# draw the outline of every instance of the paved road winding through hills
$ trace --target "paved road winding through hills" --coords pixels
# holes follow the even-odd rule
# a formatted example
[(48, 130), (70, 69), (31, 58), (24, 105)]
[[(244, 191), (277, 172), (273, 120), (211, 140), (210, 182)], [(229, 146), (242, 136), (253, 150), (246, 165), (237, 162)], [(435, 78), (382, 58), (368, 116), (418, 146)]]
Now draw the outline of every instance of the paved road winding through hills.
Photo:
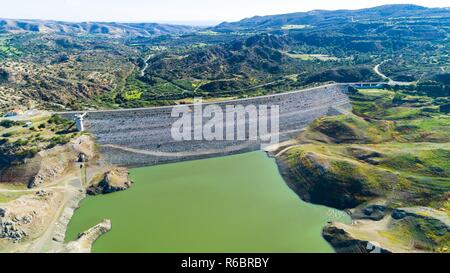
[(381, 66), (391, 60), (389, 59), (390, 60), (386, 60), (379, 64), (374, 67), (374, 72), (378, 75), (384, 80), (388, 80), (389, 81), (388, 84), (391, 85), (396, 85), (403, 86), (416, 84), (416, 82), (405, 82), (395, 81), (390, 78), (381, 72), (380, 69)]

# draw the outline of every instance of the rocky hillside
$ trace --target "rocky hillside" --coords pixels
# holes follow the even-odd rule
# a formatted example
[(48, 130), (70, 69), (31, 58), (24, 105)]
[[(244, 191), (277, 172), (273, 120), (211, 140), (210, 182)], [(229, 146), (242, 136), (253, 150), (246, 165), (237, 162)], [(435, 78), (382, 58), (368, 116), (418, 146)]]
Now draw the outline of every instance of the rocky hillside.
[[(362, 226), (379, 231), (381, 235), (366, 237), (375, 241), (383, 242), (388, 249), (396, 251), (433, 251), (448, 252), (450, 244), (449, 230), (440, 228), (447, 225), (450, 212), (450, 166), (448, 160), (450, 156), (450, 118), (447, 111), (441, 111), (449, 102), (448, 97), (434, 98), (419, 95), (415, 92), (408, 91), (370, 90), (360, 90), (350, 89), (353, 106), (353, 113), (345, 116), (327, 117), (317, 120), (297, 138), (297, 143), (279, 155), (279, 161), (282, 171), (294, 190), (305, 200), (341, 209), (352, 209), (353, 219), (363, 219), (376, 221)], [(398, 209), (409, 211), (411, 207), (428, 207), (431, 212), (427, 214), (431, 220), (424, 221), (422, 226), (416, 224), (421, 213), (411, 213), (409, 219), (394, 213), (391, 219), (390, 213)], [(412, 241), (416, 244), (412, 247), (396, 248), (395, 244), (406, 245)], [(399, 235), (397, 244), (389, 239)], [(358, 228), (353, 227), (353, 234), (357, 234)], [(341, 231), (330, 228), (336, 235)], [(444, 220), (435, 215), (445, 215)]]
[(269, 81), (275, 79), (281, 75), (293, 73), (295, 65), (293, 60), (280, 52), (289, 46), (289, 41), (285, 38), (272, 35), (257, 35), (244, 40), (237, 40), (210, 47), (191, 50), (177, 54), (168, 52), (163, 54), (158, 55), (151, 59), (147, 73), (147, 77), (150, 83), (152, 78), (157, 77), (174, 81), (177, 79), (202, 79), (204, 82), (197, 86), (197, 91), (214, 92), (239, 90), (260, 83), (261, 78), (266, 77), (264, 81)]
[[(87, 136), (82, 136), (74, 129), (74, 123), (63, 119), (58, 116), (40, 115), (39, 116), (31, 117), (31, 121), (27, 121), (3, 119), (0, 122), (0, 183), (25, 185), (31, 188), (52, 180), (56, 177), (60, 176), (70, 168), (81, 154), (90, 159), (94, 158), (94, 144)], [(78, 143), (72, 140), (80, 136)]]
[(88, 134), (80, 134), (72, 130), (73, 122), (65, 120), (58, 116), (35, 111), (7, 119), (0, 118), (0, 252), (89, 252), (92, 244), (96, 239), (110, 229), (111, 223), (105, 222), (83, 233), (77, 241), (69, 245), (64, 245), (66, 228), (75, 210), (86, 194), (105, 194), (128, 189), (132, 184), (127, 169), (114, 167), (103, 161), (101, 155), (97, 151), (94, 139)]
[(76, 108), (79, 102), (90, 101), (98, 95), (114, 90), (137, 66), (137, 61), (142, 54), (137, 49), (128, 47), (111, 38), (91, 37), (76, 37), (61, 35), (17, 34), (0, 37), (0, 109), (11, 110), (11, 106), (37, 107), (48, 109), (55, 109)]

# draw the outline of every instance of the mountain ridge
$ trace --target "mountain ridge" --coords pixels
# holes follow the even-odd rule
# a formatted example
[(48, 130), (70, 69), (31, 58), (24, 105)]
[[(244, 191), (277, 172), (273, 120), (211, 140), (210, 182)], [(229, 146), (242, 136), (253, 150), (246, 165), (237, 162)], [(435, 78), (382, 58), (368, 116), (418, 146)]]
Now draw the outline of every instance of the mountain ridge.
[[(305, 12), (295, 12), (291, 13), (249, 17), (235, 22), (223, 22), (215, 26), (209, 27), (209, 29), (217, 31), (233, 31), (253, 29), (260, 30), (279, 29), (286, 25), (293, 25), (304, 26), (313, 25), (332, 24), (337, 21), (348, 20), (350, 16), (352, 21), (384, 18), (389, 16), (396, 17), (407, 17), (426, 13), (427, 15), (446, 16), (450, 16), (450, 7), (434, 8), (430, 8), (422, 6), (409, 4), (389, 4), (368, 8), (352, 10), (347, 9), (331, 10), (326, 10), (318, 9)], [(87, 21), (75, 22), (55, 20), (35, 19), (22, 19), (0, 18), (0, 34), (8, 33), (12, 34), (29, 32), (46, 34), (50, 33), (69, 34), (99, 34), (117, 36), (150, 36), (170, 34), (186, 34), (205, 29), (206, 27), (178, 24), (174, 24), (150, 22), (113, 22)]]
[(401, 17), (410, 17), (416, 15), (435, 15), (442, 16), (440, 15), (450, 16), (450, 10), (448, 7), (438, 8), (430, 8), (416, 5), (406, 4), (391, 4), (362, 9), (352, 10), (345, 9), (335, 10), (313, 10), (305, 12), (296, 12), (292, 13), (271, 15), (250, 17), (236, 22), (223, 22), (212, 29), (218, 31), (233, 31), (249, 29), (263, 30), (274, 29), (278, 29), (286, 25), (302, 25), (306, 27), (308, 25), (321, 25), (326, 24), (328, 25), (345, 20), (351, 19), (356, 21), (361, 20), (377, 20), (391, 16), (396, 18)]
[(169, 34), (183, 34), (193, 32), (201, 29), (200, 27), (181, 25), (168, 24), (150, 23), (130, 23), (108, 22), (68, 22), (52, 20), (28, 19), (8, 19), (0, 18), (0, 33), (7, 33), (11, 34), (24, 33), (28, 32), (33, 33), (49, 34), (53, 33), (64, 34), (101, 34), (115, 36), (151, 36)]

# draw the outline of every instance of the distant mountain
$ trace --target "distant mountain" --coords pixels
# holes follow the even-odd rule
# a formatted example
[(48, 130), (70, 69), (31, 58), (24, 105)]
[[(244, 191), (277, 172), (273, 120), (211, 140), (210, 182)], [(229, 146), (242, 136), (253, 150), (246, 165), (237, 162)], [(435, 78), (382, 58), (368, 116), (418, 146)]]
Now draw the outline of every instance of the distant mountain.
[[(75, 23), (33, 20), (0, 20), (0, 33), (11, 33), (1, 37), (0, 42), (0, 111), (15, 105), (36, 105), (51, 109), (80, 109), (126, 107), (142, 107), (168, 104), (194, 96), (215, 97), (244, 97), (299, 89), (311, 85), (333, 81), (340, 82), (381, 81), (373, 68), (378, 66), (385, 75), (396, 81), (418, 82), (420, 91), (438, 97), (448, 94), (448, 77), (450, 70), (450, 8), (428, 8), (411, 5), (390, 5), (360, 10), (316, 11), (250, 18), (234, 23), (224, 23), (211, 28), (145, 23), (109, 23), (87, 22)], [(21, 33), (37, 33), (41, 35), (21, 35)]]
[(392, 18), (417, 17), (450, 17), (450, 8), (430, 8), (414, 5), (409, 5), (397, 4), (395, 5), (385, 5), (372, 8), (356, 10), (337, 10), (333, 11), (321, 10), (315, 10), (307, 12), (301, 12), (288, 14), (265, 16), (258, 16), (231, 23), (225, 22), (213, 28), (216, 31), (228, 31), (251, 30), (271, 30), (303, 28), (326, 26), (348, 22), (359, 22), (375, 20), (380, 20)]
[[(397, 4), (398, 5), (385, 5), (372, 8), (356, 10), (337, 10), (333, 11), (319, 10), (286, 14), (265, 16), (257, 16), (230, 23), (224, 22), (210, 29), (220, 32), (247, 31), (262, 31), (310, 28), (323, 27), (327, 27), (348, 22), (365, 22), (387, 20), (394, 18), (416, 18), (420, 17), (435, 18), (450, 18), (450, 8), (427, 8), (422, 6)], [(113, 36), (151, 36), (169, 34), (184, 34), (194, 32), (205, 28), (194, 26), (165, 24), (153, 23), (127, 23), (105, 22), (68, 22), (45, 20), (11, 19), (0, 19), (0, 33), (23, 33), (27, 32), (36, 33), (84, 34), (101, 34)]]
[(113, 36), (150, 36), (168, 34), (183, 34), (192, 32), (201, 29), (198, 27), (179, 25), (175, 25), (152, 23), (122, 23), (84, 22), (77, 23), (41, 20), (26, 20), (4, 19), (0, 19), (0, 33), (22, 33), (26, 32), (37, 33), (48, 33), (71, 34), (103, 34)]

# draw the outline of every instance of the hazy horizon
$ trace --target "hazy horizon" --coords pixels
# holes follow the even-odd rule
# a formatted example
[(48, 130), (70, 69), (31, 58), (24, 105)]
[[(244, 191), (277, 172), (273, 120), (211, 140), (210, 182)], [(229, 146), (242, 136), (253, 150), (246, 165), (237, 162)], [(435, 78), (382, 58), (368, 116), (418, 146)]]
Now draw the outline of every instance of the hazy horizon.
[(228, 22), (241, 20), (248, 17), (300, 12), (304, 12), (317, 9), (327, 10), (368, 8), (388, 4), (413, 4), (428, 7), (448, 7), (448, 0), (410, 0), (406, 1), (400, 0), (363, 0), (359, 1), (349, 0), (331, 1), (319, 0), (314, 2), (299, 0), (248, 0), (244, 1), (236, 0), (221, 1), (223, 0), (193, 0), (188, 2), (181, 0), (168, 0), (161, 2), (154, 0), (130, 0), (126, 1), (116, 0), (42, 0), (38, 1), (28, 0), (19, 0), (12, 2), (2, 3), (2, 10), (0, 10), (0, 18), (49, 20), (75, 22), (89, 21), (104, 22), (138, 22), (195, 25), (203, 26), (212, 25), (227, 21)]

